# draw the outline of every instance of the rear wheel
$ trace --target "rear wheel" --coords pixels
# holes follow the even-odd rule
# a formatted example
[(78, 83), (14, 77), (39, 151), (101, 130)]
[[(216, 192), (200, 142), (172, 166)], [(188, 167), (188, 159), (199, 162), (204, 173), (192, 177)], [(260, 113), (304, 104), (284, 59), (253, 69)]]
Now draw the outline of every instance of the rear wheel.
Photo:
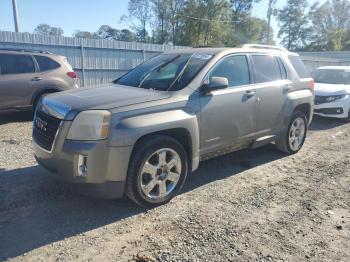
[(161, 135), (155, 135), (147, 138), (138, 145), (133, 154), (130, 162), (126, 184), (126, 195), (137, 204), (141, 206), (149, 207), (161, 205), (171, 200), (182, 188), (188, 172), (188, 162), (186, 152), (181, 144), (173, 138)]
[(288, 154), (294, 154), (298, 152), (302, 147), (304, 143), (306, 137), (308, 125), (307, 127), (307, 119), (304, 113), (300, 111), (295, 111), (289, 124), (287, 129), (282, 136), (276, 143), (277, 148), (281, 151)]

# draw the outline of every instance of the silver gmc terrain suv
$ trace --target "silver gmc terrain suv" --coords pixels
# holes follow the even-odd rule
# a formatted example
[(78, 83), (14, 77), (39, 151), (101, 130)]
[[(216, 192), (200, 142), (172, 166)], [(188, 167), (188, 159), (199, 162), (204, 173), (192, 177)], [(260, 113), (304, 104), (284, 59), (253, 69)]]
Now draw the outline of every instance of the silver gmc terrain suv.
[(200, 161), (206, 159), (244, 148), (253, 148), (274, 142), (278, 149), (288, 154), (293, 154), (299, 151), (304, 142), (313, 111), (313, 80), (309, 78), (298, 55), (279, 48), (265, 46), (247, 45), (242, 48), (196, 48), (164, 53), (153, 58), (138, 66), (109, 85), (102, 87), (78, 89), (45, 96), (38, 105), (33, 124), (33, 140), (36, 159), (46, 172), (63, 181), (74, 183), (75, 187), (86, 194), (107, 198), (119, 198), (125, 194), (136, 203), (143, 206), (153, 206), (165, 203), (175, 196), (182, 188), (189, 173), (197, 169)]

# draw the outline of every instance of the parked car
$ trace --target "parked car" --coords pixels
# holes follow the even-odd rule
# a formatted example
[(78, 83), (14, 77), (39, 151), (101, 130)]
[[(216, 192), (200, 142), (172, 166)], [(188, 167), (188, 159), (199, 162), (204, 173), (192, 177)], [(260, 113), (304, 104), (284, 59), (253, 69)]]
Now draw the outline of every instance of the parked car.
[(164, 53), (148, 60), (107, 86), (98, 88), (90, 88), (59, 93), (46, 96), (38, 106), (34, 120), (33, 140), (36, 159), (45, 172), (59, 179), (76, 184), (76, 188), (87, 194), (107, 198), (118, 198), (125, 194), (136, 203), (143, 206), (152, 206), (165, 203), (175, 196), (181, 189), (189, 172), (196, 170), (200, 161), (244, 148), (253, 148), (275, 142), (278, 149), (288, 154), (293, 154), (299, 151), (303, 145), (313, 109), (313, 80), (308, 75), (298, 55), (276, 47), (248, 45), (243, 48), (195, 48)]
[(42, 51), (19, 50), (11, 49), (0, 49), (0, 111), (7, 110), (26, 110), (34, 108), (42, 96), (47, 94), (75, 88), (78, 88), (76, 74), (64, 56), (57, 55)]
[(350, 121), (350, 66), (326, 66), (324, 67), (320, 67), (313, 71), (312, 75), (315, 81), (315, 107), (314, 114), (326, 117), (341, 118)]

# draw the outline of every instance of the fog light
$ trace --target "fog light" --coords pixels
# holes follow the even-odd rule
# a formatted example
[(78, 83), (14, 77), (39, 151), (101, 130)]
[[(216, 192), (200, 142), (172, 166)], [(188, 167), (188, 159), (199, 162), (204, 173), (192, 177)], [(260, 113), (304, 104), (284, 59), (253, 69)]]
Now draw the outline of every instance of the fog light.
[(88, 170), (87, 159), (88, 157), (83, 155), (79, 155), (78, 158), (78, 175), (81, 176), (87, 176)]

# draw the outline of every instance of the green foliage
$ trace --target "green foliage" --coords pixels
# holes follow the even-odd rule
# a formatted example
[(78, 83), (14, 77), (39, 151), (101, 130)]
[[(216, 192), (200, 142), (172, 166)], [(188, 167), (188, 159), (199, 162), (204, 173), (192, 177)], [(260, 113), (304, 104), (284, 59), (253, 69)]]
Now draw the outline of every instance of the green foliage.
[(281, 43), (289, 50), (298, 50), (302, 48), (306, 44), (305, 42), (308, 32), (308, 20), (305, 11), (307, 7), (307, 0), (288, 0), (284, 8), (281, 9), (278, 14), (278, 19), (280, 28), (279, 31), (278, 36), (282, 39)]
[(39, 24), (34, 30), (34, 34), (44, 35), (49, 36), (63, 36), (64, 31), (59, 27), (53, 27), (47, 24)]
[(310, 41), (307, 47), (308, 49), (321, 50), (340, 50), (349, 49), (350, 35), (350, 2), (347, 0), (331, 0), (333, 1), (328, 1), (321, 5), (318, 3), (314, 4), (310, 9), (309, 16), (312, 27), (312, 34), (310, 34), (309, 39)]
[[(247, 43), (266, 44), (274, 35), (271, 27), (269, 28), (267, 20), (254, 17), (250, 14), (254, 4), (261, 0), (129, 0), (128, 10), (129, 14), (119, 20), (127, 25), (130, 29), (119, 30), (103, 24), (96, 33), (76, 31), (74, 37), (109, 39), (125, 41), (135, 41), (162, 44), (167, 44), (193, 46), (237, 46)], [(350, 50), (350, 0), (329, 0), (321, 5), (318, 1), (308, 9), (307, 0), (287, 0), (284, 6), (279, 10), (272, 8), (277, 0), (268, 0), (272, 7), (266, 17), (276, 16), (279, 26), (278, 36), (281, 40), (281, 44), (290, 50), (307, 50), (311, 51), (334, 50)], [(36, 33), (48, 35), (63, 35), (62, 29), (53, 27), (43, 24), (36, 28)], [(275, 44), (272, 39), (269, 44)], [(267, 36), (270, 30), (270, 37)]]

